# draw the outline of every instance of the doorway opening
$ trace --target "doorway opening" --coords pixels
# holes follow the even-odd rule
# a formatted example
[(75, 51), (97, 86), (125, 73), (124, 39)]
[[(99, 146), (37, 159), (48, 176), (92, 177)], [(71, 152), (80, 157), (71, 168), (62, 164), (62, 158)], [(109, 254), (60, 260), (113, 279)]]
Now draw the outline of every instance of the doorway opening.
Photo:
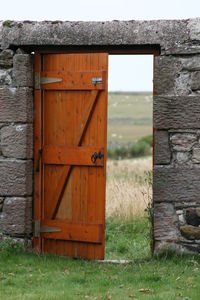
[(106, 223), (105, 246), (105, 259), (129, 260), (145, 258), (151, 255), (152, 237), (152, 225), (150, 221), (152, 210), (152, 176), (153, 130), (152, 120), (153, 118), (153, 55), (120, 55), (109, 55), (108, 90), (108, 106), (107, 151), (107, 171), (106, 194)]

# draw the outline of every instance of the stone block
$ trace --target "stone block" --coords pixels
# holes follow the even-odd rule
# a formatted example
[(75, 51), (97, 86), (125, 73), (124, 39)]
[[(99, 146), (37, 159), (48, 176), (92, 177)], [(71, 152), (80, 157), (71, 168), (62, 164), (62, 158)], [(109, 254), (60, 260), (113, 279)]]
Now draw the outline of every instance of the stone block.
[(33, 165), (31, 160), (23, 161), (24, 160), (6, 159), (2, 159), (1, 157), (0, 162), (0, 195), (7, 196), (19, 196), (32, 195), (33, 173)]
[(48, 46), (52, 45), (57, 46), (87, 46), (92, 45), (96, 46), (123, 45), (160, 45), (162, 51), (178, 44), (183, 43), (189, 39), (188, 28), (187, 29), (188, 22), (184, 20), (134, 21), (136, 20), (126, 21), (115, 21), (108, 22), (68, 22), (57, 21), (35, 22), (12, 22), (10, 27), (3, 26), (2, 48), (9, 48), (10, 45), (17, 47), (31, 45), (29, 46), (40, 45)]
[(197, 135), (193, 133), (174, 133), (170, 135), (170, 139), (173, 151), (190, 151), (195, 143), (197, 142)]
[(4, 233), (13, 236), (26, 236), (31, 234), (32, 232), (32, 198), (30, 197), (25, 198), (23, 197), (7, 197), (4, 202), (3, 211), (1, 215), (0, 216), (0, 227), (3, 232)]
[(24, 159), (28, 159), (33, 157), (33, 128), (32, 124), (23, 124), (19, 125), (13, 125), (5, 126), (0, 130), (1, 138), (1, 149), (3, 156), (8, 157), (19, 158)]
[(171, 155), (169, 145), (169, 136), (167, 131), (155, 131), (155, 137), (154, 135), (155, 141), (155, 164), (168, 164), (170, 163)]
[(13, 50), (9, 49), (5, 49), (7, 50), (2, 50), (4, 51), (0, 52), (0, 68), (11, 68), (13, 64), (13, 57), (14, 53)]
[(187, 209), (186, 209), (185, 213), (185, 217), (187, 224), (195, 226), (199, 226), (200, 224), (200, 208), (189, 208)]
[(163, 53), (163, 54), (168, 55), (174, 55), (172, 54), (179, 55), (188, 55), (200, 54), (200, 47), (197, 43), (197, 45), (185, 42), (182, 44), (177, 44), (169, 48), (164, 50)]
[(200, 161), (200, 144), (195, 144), (195, 145), (192, 149), (192, 160), (194, 163), (198, 163), (199, 165)]
[(154, 254), (158, 255), (161, 254), (165, 254), (166, 257), (169, 253), (169, 255), (172, 253), (179, 255), (184, 253), (185, 254), (193, 254), (196, 252), (196, 248), (195, 250), (191, 247), (189, 245), (179, 244), (175, 242), (155, 241), (154, 252)]
[(199, 128), (200, 120), (200, 96), (194, 96), (191, 95), (187, 96), (182, 96), (178, 97), (172, 96), (162, 96), (160, 97), (154, 96), (154, 106), (153, 110), (154, 118), (154, 128), (159, 129), (167, 129), (171, 128), (178, 129), (188, 129)]
[(155, 240), (170, 242), (173, 241), (178, 241), (179, 237), (178, 226), (178, 217), (175, 210), (173, 205), (169, 203), (160, 203), (154, 205), (154, 236)]
[[(183, 56), (183, 57), (180, 56), (179, 58), (182, 65), (182, 71), (186, 71), (191, 72), (200, 71), (200, 55), (193, 55), (189, 57), (187, 57), (187, 58)], [(199, 47), (197, 44), (196, 47)]]
[(14, 88), (2, 87), (4, 88), (0, 88), (0, 122), (33, 122), (33, 94), (32, 89), (26, 88)]
[(13, 60), (13, 73), (14, 85), (18, 87), (33, 87), (33, 59), (32, 55), (26, 54), (15, 54)]
[[(155, 94), (158, 95), (179, 95), (175, 87), (175, 82), (178, 77), (178, 74), (180, 74), (182, 66), (180, 59), (175, 57), (169, 56), (159, 56), (155, 58), (155, 71), (154, 76)], [(188, 94), (190, 92), (186, 92), (184, 88), (184, 93)]]
[(200, 71), (195, 71), (197, 72), (193, 72), (191, 75), (191, 90), (196, 92), (196, 91), (200, 90)]
[(197, 166), (192, 167), (188, 166), (180, 166), (176, 167), (172, 166), (154, 166), (153, 187), (153, 192), (154, 202), (178, 202), (185, 203), (183, 202), (196, 203), (200, 203), (200, 183), (199, 185), (200, 179), (200, 168)]
[(180, 231), (183, 236), (187, 239), (192, 240), (200, 240), (200, 228), (198, 227), (197, 227), (190, 225), (183, 225), (185, 226), (180, 226)]
[(0, 86), (8, 85), (12, 85), (12, 70), (8, 69), (7, 70), (1, 69), (0, 70)]
[(189, 38), (192, 40), (200, 40), (200, 18), (196, 18), (188, 20), (188, 22), (187, 26), (189, 33)]
[(173, 153), (173, 162), (176, 164), (184, 165), (185, 164), (189, 164), (190, 162), (190, 153), (188, 152), (177, 152)]

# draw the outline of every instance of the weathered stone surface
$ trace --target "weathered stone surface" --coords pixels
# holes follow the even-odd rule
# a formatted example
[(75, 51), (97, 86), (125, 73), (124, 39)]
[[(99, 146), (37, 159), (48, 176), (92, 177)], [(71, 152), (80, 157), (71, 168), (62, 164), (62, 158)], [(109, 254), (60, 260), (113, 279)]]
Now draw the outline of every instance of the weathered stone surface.
[(200, 96), (189, 96), (175, 97), (165, 96), (160, 97), (154, 96), (154, 127), (157, 129), (165, 129), (174, 128), (174, 129), (178, 128), (182, 129), (186, 128), (189, 129), (195, 128), (199, 128), (200, 120)]
[(162, 95), (185, 96), (190, 94), (198, 89), (199, 89), (198, 80), (198, 72), (196, 72), (200, 70), (200, 55), (196, 55), (190, 57), (184, 58), (173, 56), (159, 56), (155, 58), (155, 92), (157, 96)]
[[(155, 70), (154, 74), (155, 94), (158, 95), (179, 95), (175, 88), (175, 81), (178, 77), (180, 74), (182, 67), (182, 65), (180, 59), (172, 56), (167, 57), (163, 56), (159, 56), (155, 58)], [(188, 95), (189, 91), (190, 90), (186, 91), (184, 87), (184, 91), (181, 92)]]
[(195, 71), (197, 72), (192, 73), (191, 78), (191, 87), (192, 91), (196, 91), (200, 90), (200, 71)]
[(14, 53), (13, 50), (9, 49), (8, 49), (6, 50), (5, 50), (1, 52), (0, 53), (0, 67), (3, 68), (8, 68), (12, 67), (13, 63), (13, 57)]
[(0, 195), (7, 196), (20, 196), (31, 195), (32, 193), (32, 180), (33, 170), (32, 161), (28, 160), (27, 161), (10, 159), (0, 159)]
[(193, 254), (197, 251), (193, 249), (193, 248), (186, 244), (187, 245), (181, 244), (176, 243), (178, 242), (171, 242), (159, 241), (155, 241), (154, 254), (166, 253), (166, 255), (172, 252), (172, 253), (181, 254), (183, 253), (188, 254)]
[(200, 208), (188, 208), (185, 213), (185, 217), (187, 224), (195, 226), (199, 226), (200, 224)]
[(12, 70), (8, 69), (9, 70), (4, 70), (0, 69), (0, 86), (5, 85), (12, 85)]
[(26, 54), (26, 53), (22, 48), (18, 48), (16, 51), (16, 54)]
[(186, 152), (177, 152), (173, 153), (173, 162), (176, 164), (186, 164), (190, 162), (190, 153)]
[(199, 240), (200, 238), (200, 228), (198, 227), (197, 227), (190, 225), (183, 225), (185, 226), (180, 226), (180, 230), (182, 235), (186, 238), (190, 240), (195, 240), (195, 239)]
[(163, 54), (166, 55), (173, 55), (171, 54), (179, 55), (200, 54), (200, 42), (199, 45), (198, 45), (195, 40), (194, 45), (192, 42), (186, 43), (188, 42), (185, 42), (181, 44), (178, 43), (174, 46), (168, 48), (163, 51)]
[(30, 235), (32, 231), (32, 198), (30, 197), (25, 198), (17, 197), (7, 197), (4, 202), (3, 211), (1, 215), (0, 216), (0, 227), (3, 232), (3, 233), (8, 234), (12, 236), (23, 236)]
[(166, 241), (177, 241), (179, 236), (178, 229), (178, 218), (176, 214), (176, 212), (173, 205), (169, 203), (162, 203), (158, 204), (155, 204), (154, 209), (154, 236), (155, 240)]
[(183, 214), (179, 214), (181, 215), (178, 215), (179, 224), (181, 225), (185, 225), (186, 222)]
[(13, 71), (14, 85), (18, 87), (32, 87), (33, 85), (33, 59), (31, 55), (27, 54), (17, 54), (14, 56), (13, 63)]
[(154, 202), (189, 202), (200, 203), (200, 183), (199, 185), (200, 179), (200, 168), (194, 166), (193, 168), (189, 167), (158, 166), (154, 166), (154, 175), (153, 179), (154, 181), (153, 188)]
[(5, 88), (0, 88), (0, 122), (32, 122), (33, 120), (33, 98), (32, 89), (26, 88), (11, 88), (3, 87)]
[(1, 132), (1, 149), (3, 156), (8, 157), (19, 158), (23, 159), (28, 158), (32, 158), (33, 156), (33, 128), (32, 124), (24, 124), (20, 125), (13, 125), (5, 126), (1, 129), (0, 134)]
[(191, 150), (193, 145), (197, 142), (197, 135), (192, 133), (175, 133), (170, 135), (170, 139), (172, 147), (173, 150), (178, 151), (189, 151)]
[(4, 22), (0, 21), (0, 49), (1, 47), (2, 42), (3, 30), (3, 24), (2, 23)]
[(4, 201), (4, 197), (0, 197), (0, 212), (2, 212), (3, 205)]
[(189, 36), (189, 32), (187, 28), (187, 20), (170, 20), (148, 21), (133, 21), (92, 22), (63, 22), (59, 21), (33, 22), (11, 22), (11, 26), (3, 28), (2, 48), (5, 48), (10, 46), (37, 45), (55, 45), (59, 46), (80, 45), (142, 45), (161, 45), (162, 48), (167, 48), (178, 43), (182, 43), (187, 40)]
[(171, 155), (169, 145), (169, 136), (167, 131), (156, 131), (155, 134), (155, 164), (168, 164), (170, 163)]
[(200, 163), (200, 144), (195, 144), (195, 145), (192, 149), (192, 161), (195, 163)]
[(196, 18), (188, 20), (188, 22), (187, 27), (189, 31), (189, 38), (192, 40), (200, 40), (200, 18)]
[(200, 71), (200, 60), (199, 62), (200, 55), (195, 55), (191, 56), (187, 57), (187, 58), (183, 56), (184, 57), (180, 56), (178, 59), (180, 60), (182, 67), (181, 71), (187, 71), (191, 72)]

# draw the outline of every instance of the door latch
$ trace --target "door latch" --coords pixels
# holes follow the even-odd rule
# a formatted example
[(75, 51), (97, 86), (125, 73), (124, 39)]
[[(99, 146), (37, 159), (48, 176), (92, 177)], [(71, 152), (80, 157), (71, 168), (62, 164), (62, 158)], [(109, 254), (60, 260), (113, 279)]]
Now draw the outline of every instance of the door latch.
[(102, 154), (100, 150), (97, 154), (97, 152), (93, 153), (91, 157), (91, 161), (95, 164), (97, 159), (100, 159), (104, 157), (104, 156), (103, 152)]

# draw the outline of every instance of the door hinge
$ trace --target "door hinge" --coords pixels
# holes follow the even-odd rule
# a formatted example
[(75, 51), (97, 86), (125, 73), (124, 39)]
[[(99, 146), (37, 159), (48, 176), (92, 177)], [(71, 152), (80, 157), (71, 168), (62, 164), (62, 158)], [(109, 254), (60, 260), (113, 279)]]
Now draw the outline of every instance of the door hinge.
[(39, 89), (41, 88), (41, 84), (47, 84), (59, 82), (62, 82), (63, 79), (61, 78), (57, 78), (45, 77), (41, 77), (40, 72), (35, 72), (35, 76), (34, 85), (35, 89)]
[(60, 232), (61, 230), (61, 229), (57, 227), (47, 226), (41, 226), (40, 222), (39, 220), (35, 220), (34, 223), (34, 237), (38, 237), (38, 238), (40, 237), (40, 233), (56, 232)]

